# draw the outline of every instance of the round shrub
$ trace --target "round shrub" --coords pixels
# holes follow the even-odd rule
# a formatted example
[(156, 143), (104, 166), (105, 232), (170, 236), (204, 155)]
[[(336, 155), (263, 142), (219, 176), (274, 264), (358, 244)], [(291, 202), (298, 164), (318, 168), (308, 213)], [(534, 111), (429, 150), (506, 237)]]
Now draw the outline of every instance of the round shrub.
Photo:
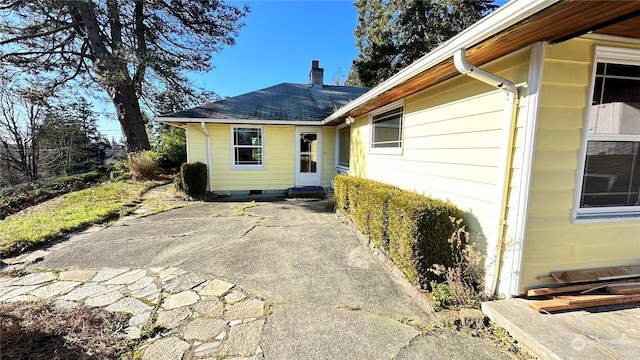
[(205, 164), (200, 162), (196, 162), (194, 163), (184, 163), (181, 167), (181, 180), (183, 188), (187, 195), (194, 196), (203, 196), (206, 194), (207, 184), (207, 168)]

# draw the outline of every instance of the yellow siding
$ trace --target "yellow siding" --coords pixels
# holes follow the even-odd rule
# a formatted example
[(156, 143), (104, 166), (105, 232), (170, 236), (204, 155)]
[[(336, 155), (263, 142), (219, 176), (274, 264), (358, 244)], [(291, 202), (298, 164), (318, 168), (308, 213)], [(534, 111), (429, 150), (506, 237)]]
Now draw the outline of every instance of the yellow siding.
[(327, 126), (322, 128), (323, 130), (323, 142), (322, 153), (323, 151), (322, 160), (323, 163), (322, 168), (322, 186), (326, 187), (330, 186), (333, 179), (337, 174), (336, 170), (335, 153), (335, 146), (336, 128), (332, 126)]
[[(231, 162), (231, 132), (232, 126), (227, 124), (208, 124), (207, 128), (211, 137), (213, 184), (212, 190), (218, 192), (256, 190), (279, 190), (286, 189), (295, 185), (295, 126), (278, 125), (264, 126), (264, 155), (265, 165), (264, 169), (232, 169)], [(322, 134), (322, 186), (329, 186), (336, 173), (335, 168), (335, 127), (322, 127)], [(207, 162), (206, 139), (199, 125), (188, 125), (187, 129), (189, 140), (188, 149), (191, 162)]]
[(190, 162), (201, 162), (206, 164), (207, 160), (206, 139), (205, 135), (201, 132), (200, 125), (189, 124), (186, 129), (187, 133), (188, 142), (187, 143), (188, 147), (189, 159)]
[(351, 126), (350, 156), (349, 173), (350, 175), (358, 177), (366, 178), (368, 145), (369, 137), (368, 116), (364, 115), (357, 118)]
[(585, 119), (585, 105), (590, 102), (588, 98), (593, 62), (594, 47), (598, 45), (639, 48), (628, 44), (606, 43), (583, 39), (575, 39), (546, 47), (543, 80), (533, 172), (532, 186), (522, 272), (521, 291), (533, 286), (543, 284), (535, 277), (546, 275), (551, 271), (596, 267), (636, 264), (640, 261), (640, 221), (604, 222), (589, 224), (574, 224), (571, 219), (576, 189), (576, 177), (580, 162), (580, 150)]
[[(231, 169), (231, 126), (227, 124), (208, 124), (207, 128), (211, 136), (213, 184), (213, 191), (275, 190), (285, 189), (294, 186), (294, 168), (295, 126), (264, 126), (264, 155), (265, 165), (264, 169)], [(200, 161), (206, 163), (206, 139), (199, 125), (189, 125), (187, 128), (189, 140), (189, 146), (190, 162)]]
[[(480, 244), (483, 249), (496, 244), (486, 244), (484, 237), (489, 235), (496, 200), (496, 184), (502, 120), (504, 112), (505, 93), (468, 77), (458, 76), (453, 79), (405, 99), (404, 110), (403, 150), (401, 155), (383, 155), (369, 152), (369, 116), (360, 116), (352, 126), (352, 136), (350, 174), (392, 184), (433, 197), (449, 200), (461, 208), (472, 232), (482, 234)], [(507, 78), (520, 86), (527, 83), (529, 64), (529, 48), (486, 65), (482, 68)], [(522, 135), (515, 138), (515, 157), (522, 158)], [(520, 129), (523, 125), (524, 111), (519, 108), (517, 123)], [(509, 220), (514, 222), (515, 210), (509, 213)], [(513, 164), (519, 166), (520, 160), (516, 159)], [(519, 176), (520, 172), (516, 171), (513, 176)]]

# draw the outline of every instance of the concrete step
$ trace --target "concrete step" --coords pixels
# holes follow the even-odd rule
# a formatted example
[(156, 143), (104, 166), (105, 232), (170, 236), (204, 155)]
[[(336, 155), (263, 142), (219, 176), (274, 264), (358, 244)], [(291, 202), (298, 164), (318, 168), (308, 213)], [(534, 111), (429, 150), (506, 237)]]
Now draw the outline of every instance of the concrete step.
[(482, 310), (492, 322), (504, 328), (519, 344), (524, 349), (542, 359), (555, 359), (559, 360), (572, 359), (590, 360), (595, 359), (611, 359), (606, 350), (586, 337), (579, 331), (550, 314), (537, 313), (528, 307), (527, 300), (523, 299), (509, 299), (482, 303)]
[(293, 198), (307, 198), (322, 199), (326, 197), (326, 193), (324, 188), (319, 186), (306, 186), (304, 187), (293, 187), (288, 189), (288, 197)]

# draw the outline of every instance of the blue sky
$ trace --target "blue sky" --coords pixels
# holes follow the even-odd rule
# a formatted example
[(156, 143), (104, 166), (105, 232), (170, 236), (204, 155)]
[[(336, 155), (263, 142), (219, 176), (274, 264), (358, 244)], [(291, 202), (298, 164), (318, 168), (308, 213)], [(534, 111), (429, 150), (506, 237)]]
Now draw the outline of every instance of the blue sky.
[[(244, 19), (245, 25), (239, 33), (235, 46), (225, 48), (220, 52), (213, 55), (214, 70), (206, 74), (197, 74), (192, 77), (197, 84), (224, 97), (237, 95), (285, 82), (307, 83), (312, 60), (319, 60), (320, 67), (324, 68), (325, 83), (329, 83), (339, 70), (346, 78), (352, 62), (358, 56), (353, 33), (357, 24), (357, 10), (352, 6), (355, 0), (291, 1), (273, 0), (251, 1), (227, 0), (226, 3), (241, 6), (247, 4), (250, 8), (250, 12)], [(109, 137), (121, 137), (120, 126), (113, 115), (110, 119), (104, 117), (100, 119), (98, 124), (101, 132)], [(105, 103), (106, 110), (111, 110), (113, 106)], [(506, 0), (496, 1), (503, 4)]]
[(351, 1), (337, 0), (334, 1), (252, 1), (248, 2), (232, 1), (231, 4), (246, 4), (252, 9), (245, 19), (245, 26), (240, 32), (235, 46), (224, 49), (213, 57), (213, 62), (216, 68), (210, 73), (198, 79), (198, 84), (203, 85), (222, 96), (233, 96), (270, 86), (283, 82), (306, 83), (312, 60), (320, 60), (320, 66), (325, 69), (325, 81), (329, 82), (339, 68), (345, 76), (348, 74), (351, 63), (358, 55), (353, 32), (357, 24), (357, 12)]

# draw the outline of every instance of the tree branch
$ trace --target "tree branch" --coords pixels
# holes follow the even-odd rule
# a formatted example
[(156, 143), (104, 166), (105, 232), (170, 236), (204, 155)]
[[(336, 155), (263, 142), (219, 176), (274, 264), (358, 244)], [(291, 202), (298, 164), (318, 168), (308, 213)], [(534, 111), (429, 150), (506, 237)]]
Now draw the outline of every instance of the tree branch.
[(39, 38), (47, 36), (58, 33), (62, 31), (70, 29), (75, 27), (79, 25), (78, 23), (72, 23), (61, 27), (48, 31), (41, 33), (32, 34), (19, 36), (2, 41), (0, 41), (0, 45), (4, 45), (21, 41), (31, 39)]

